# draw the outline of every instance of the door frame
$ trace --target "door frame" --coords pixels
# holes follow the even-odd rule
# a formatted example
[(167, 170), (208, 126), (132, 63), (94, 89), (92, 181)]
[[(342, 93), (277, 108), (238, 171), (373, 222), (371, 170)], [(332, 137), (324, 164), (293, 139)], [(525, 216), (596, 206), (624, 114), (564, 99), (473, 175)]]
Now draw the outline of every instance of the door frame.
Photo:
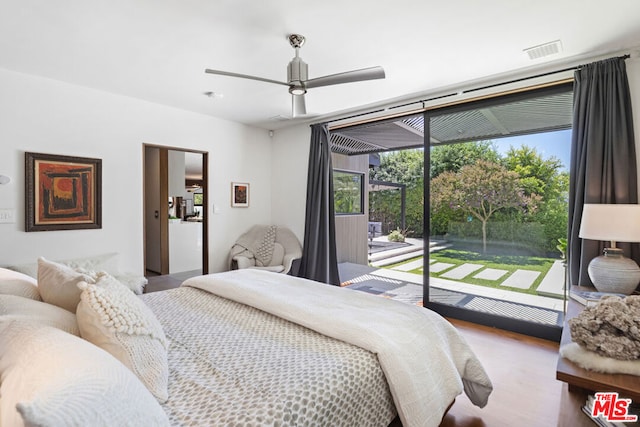
[[(202, 192), (203, 196), (202, 213), (202, 257), (201, 261), (202, 269), (202, 274), (208, 274), (209, 270), (209, 248), (208, 239), (209, 219), (208, 174), (208, 152), (200, 150), (186, 148), (182, 147), (166, 146), (147, 143), (142, 143), (143, 177), (142, 184), (143, 188), (143, 260), (145, 275), (147, 270), (147, 256), (146, 206), (144, 202), (146, 198), (145, 189), (146, 174), (145, 153), (148, 148), (159, 149), (160, 155), (160, 200), (168, 200), (168, 151), (178, 151), (188, 153), (194, 153), (202, 155)], [(168, 209), (159, 209), (160, 231), (160, 246), (161, 269), (160, 274), (164, 275), (169, 273), (169, 266)]]

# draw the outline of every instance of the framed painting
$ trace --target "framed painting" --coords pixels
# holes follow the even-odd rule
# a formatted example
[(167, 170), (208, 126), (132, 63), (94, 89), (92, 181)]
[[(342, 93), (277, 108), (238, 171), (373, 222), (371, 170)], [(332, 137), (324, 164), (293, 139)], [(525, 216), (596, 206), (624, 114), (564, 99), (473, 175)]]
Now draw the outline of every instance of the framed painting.
[(80, 229), (94, 229), (101, 228), (101, 159), (87, 158), (25, 152), (25, 228), (26, 232), (35, 231), (65, 230)]
[(249, 183), (244, 183), (232, 182), (231, 195), (231, 207), (249, 207)]

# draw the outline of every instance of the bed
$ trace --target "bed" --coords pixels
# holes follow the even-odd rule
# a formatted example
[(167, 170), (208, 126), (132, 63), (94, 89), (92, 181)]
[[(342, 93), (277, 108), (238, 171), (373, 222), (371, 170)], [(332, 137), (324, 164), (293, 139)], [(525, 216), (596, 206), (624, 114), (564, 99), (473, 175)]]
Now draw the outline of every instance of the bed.
[[(101, 320), (88, 327), (87, 314), (92, 304), (104, 308), (102, 289), (116, 289), (112, 279), (106, 286), (80, 281), (81, 297), (75, 316), (79, 339), (70, 325), (66, 330), (48, 320), (47, 331), (56, 336), (35, 345), (38, 349), (53, 342), (66, 350), (77, 345), (84, 351), (103, 350), (115, 356), (136, 375), (144, 387), (134, 386), (135, 378), (118, 371), (128, 381), (125, 394), (122, 385), (101, 385), (99, 401), (102, 406), (94, 420), (108, 426), (116, 410), (108, 407), (109, 396), (116, 401), (117, 413), (131, 420), (145, 419), (147, 425), (193, 426), (210, 425), (355, 426), (387, 426), (398, 416), (404, 426), (437, 426), (456, 397), (464, 391), (476, 406), (485, 406), (492, 389), (491, 383), (480, 363), (464, 340), (448, 322), (431, 311), (349, 289), (334, 287), (295, 277), (248, 269), (189, 278), (180, 288), (137, 296), (118, 288), (109, 311), (128, 304), (128, 313), (137, 311), (154, 318), (151, 324), (124, 318), (116, 344), (128, 343), (136, 350), (122, 356), (94, 335), (113, 333), (108, 328), (97, 334)], [(0, 416), (5, 417), (13, 404), (14, 420), (30, 415), (26, 409), (39, 396), (32, 389), (5, 400), (12, 384), (4, 378), (29, 375), (38, 362), (25, 362), (23, 357), (4, 357), (8, 350), (7, 339), (15, 344), (20, 336), (42, 335), (45, 328), (26, 325), (0, 297), (0, 350), (2, 379)], [(137, 366), (126, 358), (137, 351), (140, 357)], [(65, 384), (64, 394), (76, 396), (77, 391)], [(80, 366), (76, 359), (70, 370), (93, 368)], [(83, 399), (90, 402), (91, 392), (83, 390)], [(11, 364), (14, 358), (22, 364), (19, 370)], [(56, 355), (49, 351), (48, 361)], [(132, 421), (121, 425), (137, 425)], [(136, 347), (143, 340), (142, 350)]]

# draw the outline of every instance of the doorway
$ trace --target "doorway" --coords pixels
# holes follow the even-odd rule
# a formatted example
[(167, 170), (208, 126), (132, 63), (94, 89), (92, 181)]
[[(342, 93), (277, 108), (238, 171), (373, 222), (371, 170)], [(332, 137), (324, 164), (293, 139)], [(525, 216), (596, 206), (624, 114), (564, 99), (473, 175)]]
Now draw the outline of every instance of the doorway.
[(208, 153), (203, 151), (143, 144), (143, 176), (144, 245), (145, 276), (170, 275), (185, 275), (190, 276), (208, 273), (208, 204), (207, 177)]

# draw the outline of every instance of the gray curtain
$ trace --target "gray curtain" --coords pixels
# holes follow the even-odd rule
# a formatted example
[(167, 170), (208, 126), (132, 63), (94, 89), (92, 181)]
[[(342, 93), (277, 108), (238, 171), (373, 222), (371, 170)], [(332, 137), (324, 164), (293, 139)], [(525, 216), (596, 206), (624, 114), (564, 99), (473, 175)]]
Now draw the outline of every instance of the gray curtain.
[(304, 242), (302, 257), (298, 276), (334, 285), (340, 285), (337, 261), (335, 238), (335, 226), (333, 184), (333, 178), (328, 124), (316, 124), (312, 126), (308, 172), (306, 206)]
[[(637, 183), (636, 154), (632, 118), (632, 110), (624, 57), (620, 57), (597, 62), (581, 67), (575, 72), (573, 126), (572, 139), (569, 206), (568, 249), (569, 285), (592, 286), (587, 271), (588, 264), (593, 258), (602, 254), (604, 243), (590, 240), (582, 240), (578, 236), (584, 203), (637, 203)], [(625, 255), (638, 261), (638, 244), (622, 244), (618, 245), (625, 251)]]

